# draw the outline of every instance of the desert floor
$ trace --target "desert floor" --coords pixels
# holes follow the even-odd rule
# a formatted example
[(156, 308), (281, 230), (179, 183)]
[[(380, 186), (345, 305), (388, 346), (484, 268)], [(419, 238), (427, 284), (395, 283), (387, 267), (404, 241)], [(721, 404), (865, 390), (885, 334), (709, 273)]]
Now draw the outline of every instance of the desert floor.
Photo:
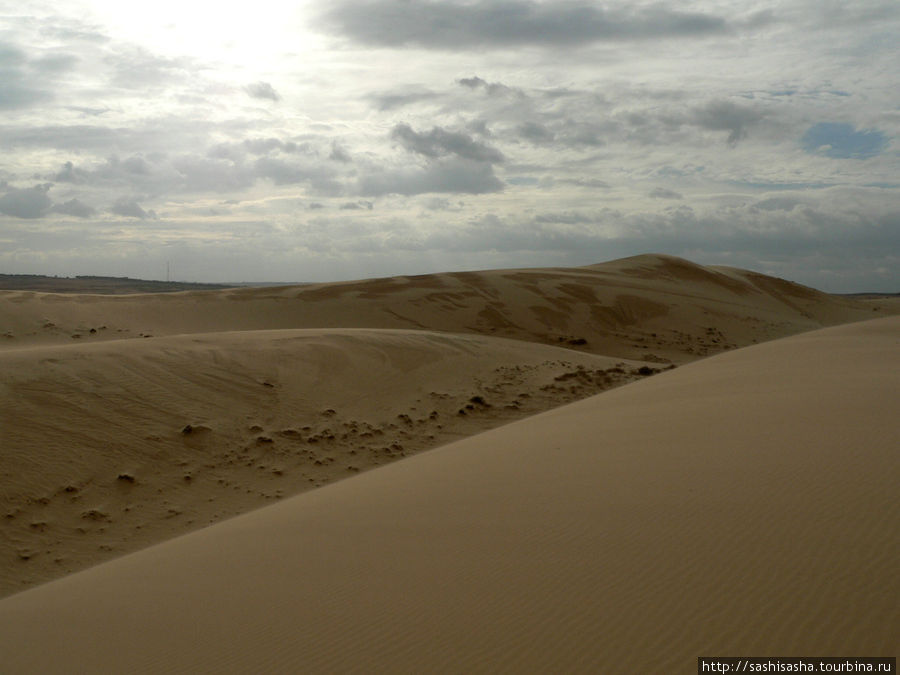
[(115, 296), (6, 291), (0, 300), (0, 595), (0, 671), (67, 672), (75, 662), (86, 672), (236, 672), (475, 671), (691, 672), (699, 655), (894, 655), (898, 644), (899, 424), (900, 307), (893, 298), (850, 299), (738, 269), (701, 266), (669, 256), (646, 255), (583, 268), (485, 271), (301, 286)]

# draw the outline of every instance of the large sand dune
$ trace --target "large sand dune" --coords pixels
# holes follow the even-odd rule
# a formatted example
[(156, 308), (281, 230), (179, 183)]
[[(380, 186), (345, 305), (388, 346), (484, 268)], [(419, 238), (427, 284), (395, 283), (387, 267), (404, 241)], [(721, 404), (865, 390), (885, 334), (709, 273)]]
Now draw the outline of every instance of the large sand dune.
[(4, 670), (17, 673), (92, 672), (693, 672), (698, 655), (894, 655), (899, 645), (900, 500), (896, 499), (900, 465), (896, 402), (900, 397), (900, 319), (890, 318), (821, 330), (719, 355), (400, 461), (0, 600), (0, 650)]
[(0, 596), (45, 581), (367, 469), (637, 379), (642, 366), (656, 370), (718, 352), (830, 324), (866, 318), (890, 311), (887, 303), (850, 300), (743, 270), (703, 267), (671, 256), (647, 255), (582, 268), (484, 271), (289, 287), (128, 296), (64, 295), (22, 291), (0, 293), (0, 509)]
[(39, 344), (54, 344), (220, 331), (298, 328), (394, 328), (484, 334), (570, 347), (598, 354), (634, 359), (661, 358), (677, 362), (833, 324), (872, 318), (885, 310), (886, 302), (866, 302), (829, 295), (797, 284), (743, 270), (702, 266), (671, 256), (647, 255), (581, 268), (501, 270), (401, 277), (305, 286), (128, 296), (64, 295), (30, 292), (0, 292), (0, 349)]

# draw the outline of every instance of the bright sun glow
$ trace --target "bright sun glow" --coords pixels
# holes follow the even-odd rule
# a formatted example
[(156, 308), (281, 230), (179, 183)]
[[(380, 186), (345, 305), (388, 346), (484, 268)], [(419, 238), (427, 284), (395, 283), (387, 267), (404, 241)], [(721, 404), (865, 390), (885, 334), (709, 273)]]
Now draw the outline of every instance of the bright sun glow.
[(252, 3), (202, 2), (163, 0), (137, 4), (103, 0), (94, 0), (88, 4), (91, 11), (112, 33), (112, 37), (137, 42), (157, 52), (173, 56), (190, 56), (206, 61), (224, 63), (251, 70), (277, 69), (277, 59), (286, 54), (299, 54), (307, 51), (313, 46), (304, 25), (303, 3), (286, 3), (276, 0), (256, 0)]

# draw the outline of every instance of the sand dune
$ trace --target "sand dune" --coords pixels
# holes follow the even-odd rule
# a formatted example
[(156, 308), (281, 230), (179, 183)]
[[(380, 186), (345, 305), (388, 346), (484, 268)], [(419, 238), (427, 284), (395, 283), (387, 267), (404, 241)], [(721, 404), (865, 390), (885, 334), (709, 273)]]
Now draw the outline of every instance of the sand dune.
[(54, 344), (219, 331), (333, 327), (415, 329), (492, 335), (561, 346), (619, 358), (672, 360), (677, 363), (718, 352), (829, 325), (861, 320), (900, 310), (887, 304), (833, 296), (793, 283), (742, 270), (701, 266), (672, 256), (646, 255), (580, 268), (501, 270), (388, 278), (305, 286), (130, 296), (63, 295), (28, 292), (0, 292), (0, 349), (40, 344)]
[(900, 319), (890, 318), (827, 329), (723, 354), (439, 448), (0, 600), (0, 648), (5, 668), (14, 673), (93, 672), (694, 672), (697, 655), (891, 655), (897, 652), (900, 549), (897, 544), (900, 428), (896, 424)]
[(482, 336), (358, 328), (212, 333), (134, 341), (126, 340), (0, 351), (0, 419), (3, 459), (0, 469), (0, 595), (8, 594), (279, 499), (644, 376), (637, 369), (655, 366), (542, 345)]

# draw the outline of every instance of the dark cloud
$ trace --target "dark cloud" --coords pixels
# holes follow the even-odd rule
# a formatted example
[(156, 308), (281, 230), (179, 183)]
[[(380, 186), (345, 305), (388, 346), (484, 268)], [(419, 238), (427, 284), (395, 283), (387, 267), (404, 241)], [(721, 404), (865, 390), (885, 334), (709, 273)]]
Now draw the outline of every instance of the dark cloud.
[(757, 209), (761, 209), (765, 211), (770, 211), (781, 210), (788, 211), (793, 210), (796, 205), (804, 203), (801, 199), (791, 196), (779, 196), (763, 199), (755, 202), (753, 206)]
[(365, 200), (359, 200), (361, 201), (343, 203), (339, 207), (340, 210), (373, 210), (374, 206), (373, 202)]
[(552, 142), (555, 138), (555, 134), (542, 124), (534, 122), (526, 122), (518, 127), (518, 133), (521, 138), (535, 144), (544, 144)]
[(480, 77), (474, 76), (470, 78), (464, 78), (457, 80), (458, 84), (469, 88), (474, 89), (481, 87), (486, 87), (488, 83)]
[(662, 4), (635, 6), (630, 4), (607, 8), (581, 0), (570, 0), (542, 3), (524, 0), (458, 2), (449, 0), (426, 2), (408, 2), (401, 0), (343, 0), (332, 4), (322, 17), (326, 29), (366, 45), (389, 47), (414, 47), (440, 49), (499, 48), (533, 45), (552, 47), (569, 47), (601, 42), (671, 38), (722, 34), (730, 29), (724, 18), (707, 13), (676, 11)]
[(433, 193), (456, 193), (479, 194), (503, 191), (504, 184), (494, 175), (492, 165), (459, 157), (451, 157), (436, 160), (423, 167), (378, 171), (373, 171), (362, 176), (359, 182), (359, 191), (361, 195), (376, 196), (388, 194), (411, 195)]
[(683, 199), (683, 195), (675, 191), (665, 188), (657, 187), (651, 191), (649, 195), (651, 198), (664, 199), (673, 199), (678, 200)]
[(274, 157), (261, 157), (252, 164), (253, 177), (270, 180), (277, 185), (307, 184), (318, 193), (329, 195), (337, 195), (344, 192), (344, 186), (337, 181), (333, 167), (320, 162), (310, 162), (306, 163), (286, 160)]
[(434, 211), (452, 211), (454, 212), (462, 210), (465, 204), (461, 201), (452, 202), (445, 198), (433, 197), (426, 200), (424, 205), (427, 210)]
[(85, 204), (77, 199), (72, 199), (66, 202), (56, 204), (51, 208), (51, 212), (83, 218), (89, 217), (95, 213), (95, 209)]
[(504, 156), (498, 150), (472, 139), (472, 137), (462, 133), (448, 131), (440, 127), (434, 127), (427, 133), (417, 133), (408, 124), (397, 124), (392, 131), (391, 137), (399, 142), (409, 151), (431, 158), (435, 158), (447, 155), (455, 155), (461, 158), (481, 162), (495, 163), (504, 161)]
[(352, 159), (348, 152), (336, 141), (332, 143), (332, 148), (329, 157), (330, 160), (342, 163), (350, 163)]
[(24, 51), (12, 46), (0, 44), (0, 102), (0, 109), (14, 109), (27, 108), (49, 100), (53, 98), (53, 93), (48, 87), (44, 86), (43, 78), (38, 76)]
[(574, 185), (579, 187), (595, 189), (608, 189), (612, 186), (607, 182), (599, 179), (591, 178), (577, 178), (573, 179), (562, 179), (558, 181), (561, 183)]
[(96, 117), (105, 114), (111, 110), (107, 107), (103, 107), (71, 106), (66, 106), (66, 109), (81, 113), (84, 116)]
[(482, 89), (490, 96), (502, 96), (507, 95), (519, 97), (523, 97), (526, 95), (520, 89), (514, 88), (497, 82), (491, 83), (477, 76), (469, 78), (463, 78), (456, 81), (458, 85), (471, 89)]
[(809, 128), (801, 139), (801, 145), (805, 151), (816, 154), (820, 153), (832, 158), (843, 159), (866, 159), (880, 154), (886, 150), (889, 144), (888, 140), (884, 133), (878, 130), (856, 131), (852, 125), (844, 123), (818, 123)]
[(189, 191), (231, 193), (245, 189), (253, 184), (254, 180), (253, 172), (244, 166), (230, 161), (193, 155), (184, 155), (172, 160), (172, 167), (177, 172), (171, 189), (177, 189)]
[(56, 182), (79, 184), (87, 182), (90, 178), (90, 174), (82, 169), (76, 168), (72, 161), (66, 161), (60, 171), (47, 177)]
[(759, 122), (764, 116), (761, 111), (751, 106), (741, 105), (728, 101), (714, 101), (694, 110), (690, 118), (691, 122), (704, 129), (729, 132), (727, 140), (730, 146), (747, 137), (748, 128)]
[(247, 94), (254, 98), (263, 99), (268, 99), (274, 101), (279, 101), (281, 97), (271, 84), (263, 81), (261, 81), (247, 85), (244, 89)]
[(0, 213), (18, 218), (31, 219), (43, 217), (52, 207), (52, 201), (47, 194), (50, 188), (50, 184), (43, 184), (28, 188), (19, 189), (15, 188), (6, 188), (6, 192), (0, 198)]
[(281, 159), (269, 157), (260, 157), (254, 164), (255, 171), (258, 176), (272, 180), (277, 185), (295, 184), (304, 182), (308, 180), (314, 175), (311, 171), (309, 167), (285, 161)]
[(156, 213), (153, 210), (145, 211), (138, 203), (135, 199), (124, 198), (120, 198), (109, 208), (110, 212), (121, 216), (139, 219), (143, 220), (148, 219), (157, 219)]
[(124, 171), (131, 174), (142, 175), (149, 175), (151, 172), (151, 167), (147, 160), (139, 156), (133, 156), (127, 158), (120, 163)]
[(429, 100), (439, 98), (440, 94), (426, 89), (414, 87), (406, 90), (402, 90), (371, 94), (368, 98), (373, 101), (377, 109), (384, 112)]
[(47, 74), (53, 74), (64, 73), (72, 69), (78, 64), (81, 59), (77, 55), (68, 53), (61, 52), (59, 53), (47, 54), (32, 61), (31, 65), (33, 69), (39, 72)]
[(597, 215), (580, 212), (568, 211), (569, 212), (546, 213), (540, 214), (534, 217), (534, 222), (542, 224), (565, 224), (569, 225), (578, 224), (587, 224), (596, 223), (598, 219)]

